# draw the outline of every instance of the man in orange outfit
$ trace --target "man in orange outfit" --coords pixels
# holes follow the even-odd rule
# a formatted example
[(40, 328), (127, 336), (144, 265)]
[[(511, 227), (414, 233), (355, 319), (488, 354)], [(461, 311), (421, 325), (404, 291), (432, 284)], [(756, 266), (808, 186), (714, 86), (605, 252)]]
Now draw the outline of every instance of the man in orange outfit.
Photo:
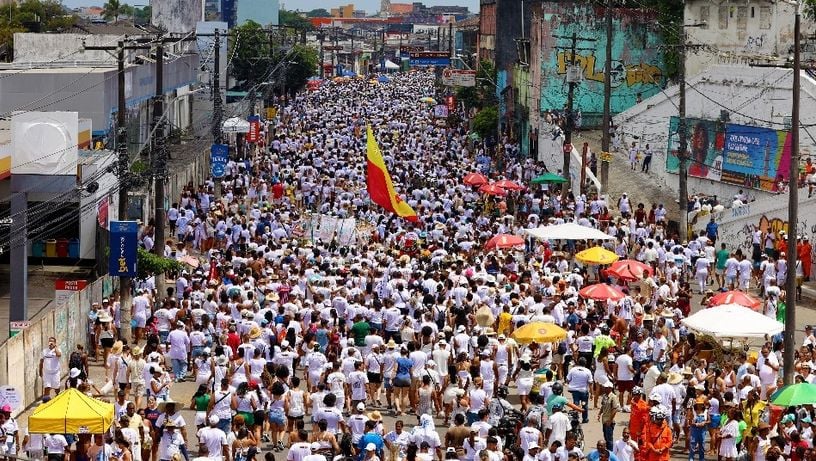
[(650, 413), (650, 419), (645, 428), (643, 435), (643, 451), (645, 451), (645, 461), (669, 461), (670, 457), (670, 450), (673, 443), (673, 439), (671, 427), (666, 423), (667, 412), (659, 405), (651, 408)]
[(812, 247), (809, 241), (809, 237), (807, 235), (803, 235), (801, 242), (797, 246), (797, 254), (799, 259), (802, 263), (802, 268), (806, 282), (810, 280), (812, 264)]
[[(639, 386), (632, 389), (631, 410), (629, 424), (629, 429), (631, 437), (639, 446), (643, 447), (643, 432), (645, 427), (649, 421), (649, 406), (645, 399), (643, 389)], [(645, 450), (638, 450), (635, 455), (636, 461), (641, 461), (645, 460)]]

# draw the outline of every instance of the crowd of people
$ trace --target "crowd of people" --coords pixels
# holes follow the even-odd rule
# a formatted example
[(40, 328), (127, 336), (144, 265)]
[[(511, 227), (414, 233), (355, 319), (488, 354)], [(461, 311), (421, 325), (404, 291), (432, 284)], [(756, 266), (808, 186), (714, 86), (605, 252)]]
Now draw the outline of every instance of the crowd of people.
[[(164, 243), (167, 257), (198, 257), (202, 265), (178, 272), (163, 292), (155, 278), (137, 281), (131, 304), (123, 307), (115, 297), (93, 306), (88, 323), (92, 348), (70, 351), (67, 381), (59, 381), (61, 352), (54, 342), (44, 351), (41, 367), (46, 396), (69, 386), (92, 395), (112, 395), (118, 424), (110, 436), (31, 435), (21, 445), (34, 458), (45, 448), (49, 459), (141, 461), (201, 458), (232, 461), (285, 457), (289, 461), (326, 461), (338, 456), (369, 460), (558, 461), (664, 461), (677, 449), (698, 457), (812, 460), (812, 408), (802, 408), (775, 421), (766, 401), (780, 384), (781, 338), (772, 338), (757, 356), (704, 357), (703, 341), (679, 323), (691, 311), (694, 292), (761, 288), (765, 301), (760, 310), (775, 318), (783, 308), (784, 259), (760, 232), (761, 251), (748, 255), (724, 241), (719, 248), (716, 222), (690, 241), (680, 242), (669, 230), (665, 206), (635, 204), (624, 194), (612, 205), (607, 197), (568, 193), (528, 183), (544, 169), (531, 159), (519, 160), (509, 139), (499, 140), (494, 151), (472, 141), (464, 128), (448, 127), (421, 98), (434, 96), (433, 73), (409, 72), (378, 84), (354, 79), (298, 94), (269, 126), (264, 140), (231, 157), (224, 177), (189, 186), (168, 212), (171, 239)], [(485, 241), (499, 233), (523, 235), (524, 228), (571, 222), (605, 231), (612, 239), (596, 243), (623, 257), (649, 264), (653, 272), (632, 283), (611, 279), (600, 267), (580, 264), (571, 256), (596, 242), (528, 240), (524, 249), (484, 251)], [(397, 189), (419, 216), (414, 224), (371, 204), (366, 191), (366, 125), (371, 125)], [(479, 167), (493, 179), (508, 179), (530, 187), (504, 196), (487, 196), (462, 183), (463, 176)], [(557, 343), (514, 341), (514, 330), (533, 321), (551, 322), (566, 329), (567, 337)], [(592, 301), (577, 295), (582, 286), (602, 280), (615, 284), (627, 295), (621, 301)], [(351, 237), (339, 230), (321, 238), (314, 235), (314, 216), (357, 220)], [(802, 380), (813, 381), (811, 354), (816, 337), (809, 333), (795, 365)], [(134, 342), (119, 339), (123, 309), (131, 313)], [(197, 389), (191, 399), (179, 399), (176, 383), (193, 381)], [(602, 439), (583, 441), (583, 428), (597, 423), (602, 429)], [(104, 365), (104, 381), (90, 379), (91, 363)], [(141, 233), (144, 246), (154, 245), (150, 224)], [(183, 407), (196, 411), (192, 422), (181, 416)], [(809, 277), (810, 260), (795, 270)]]

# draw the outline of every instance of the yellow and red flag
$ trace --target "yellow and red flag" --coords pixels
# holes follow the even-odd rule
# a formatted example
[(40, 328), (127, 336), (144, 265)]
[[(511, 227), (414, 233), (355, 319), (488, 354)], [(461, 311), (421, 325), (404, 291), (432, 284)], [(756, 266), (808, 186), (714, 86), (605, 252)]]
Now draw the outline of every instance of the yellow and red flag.
[(393, 183), (387, 169), (382, 155), (370, 125), (367, 125), (367, 190), (372, 201), (387, 210), (411, 222), (418, 222), (418, 218), (416, 212), (411, 208), (409, 204), (402, 200), (395, 190)]

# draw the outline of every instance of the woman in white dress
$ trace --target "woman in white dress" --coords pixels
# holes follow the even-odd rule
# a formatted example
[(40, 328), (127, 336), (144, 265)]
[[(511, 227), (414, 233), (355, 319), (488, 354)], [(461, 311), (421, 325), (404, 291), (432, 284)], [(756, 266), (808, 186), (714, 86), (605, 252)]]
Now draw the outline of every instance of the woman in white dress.
[(719, 438), (720, 442), (719, 456), (724, 461), (732, 461), (737, 458), (738, 453), (736, 443), (736, 436), (737, 438), (739, 424), (736, 418), (738, 410), (734, 409), (731, 409), (729, 415), (729, 422), (721, 429)]
[(593, 389), (594, 400), (593, 401), (593, 407), (598, 408), (598, 399), (601, 394), (604, 384), (610, 382), (609, 376), (612, 374), (612, 371), (610, 363), (614, 363), (614, 359), (610, 355), (607, 348), (603, 348), (595, 359), (595, 365)]

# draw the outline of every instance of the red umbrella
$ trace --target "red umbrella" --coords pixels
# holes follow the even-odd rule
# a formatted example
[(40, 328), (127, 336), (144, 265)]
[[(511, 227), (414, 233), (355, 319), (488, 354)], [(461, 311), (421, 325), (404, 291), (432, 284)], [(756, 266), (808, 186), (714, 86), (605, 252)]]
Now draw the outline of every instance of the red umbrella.
[(485, 245), (486, 250), (511, 248), (519, 246), (523, 246), (525, 243), (523, 238), (519, 236), (510, 234), (498, 234), (490, 239)]
[(757, 310), (762, 306), (763, 302), (744, 292), (733, 290), (735, 291), (720, 292), (707, 301), (709, 306), (716, 306), (728, 304), (735, 304)]
[(583, 288), (579, 291), (579, 295), (587, 299), (600, 300), (610, 300), (617, 301), (623, 299), (625, 296), (623, 292), (613, 286), (606, 284), (593, 284), (595, 285), (590, 285)]
[(480, 186), (488, 183), (488, 179), (483, 175), (479, 173), (470, 173), (465, 175), (463, 179), (463, 183), (467, 185), (474, 186)]
[(509, 180), (501, 180), (494, 183), (494, 185), (498, 186), (504, 189), (518, 191), (526, 189), (524, 186), (520, 185), (513, 181)]
[(501, 187), (494, 184), (486, 184), (479, 187), (479, 192), (481, 192), (489, 195), (502, 196), (502, 197), (506, 195), (507, 191)]
[(607, 275), (626, 281), (638, 281), (643, 279), (643, 275), (651, 276), (654, 273), (652, 267), (647, 264), (635, 260), (628, 259), (624, 260), (620, 260), (612, 264), (607, 271)]

